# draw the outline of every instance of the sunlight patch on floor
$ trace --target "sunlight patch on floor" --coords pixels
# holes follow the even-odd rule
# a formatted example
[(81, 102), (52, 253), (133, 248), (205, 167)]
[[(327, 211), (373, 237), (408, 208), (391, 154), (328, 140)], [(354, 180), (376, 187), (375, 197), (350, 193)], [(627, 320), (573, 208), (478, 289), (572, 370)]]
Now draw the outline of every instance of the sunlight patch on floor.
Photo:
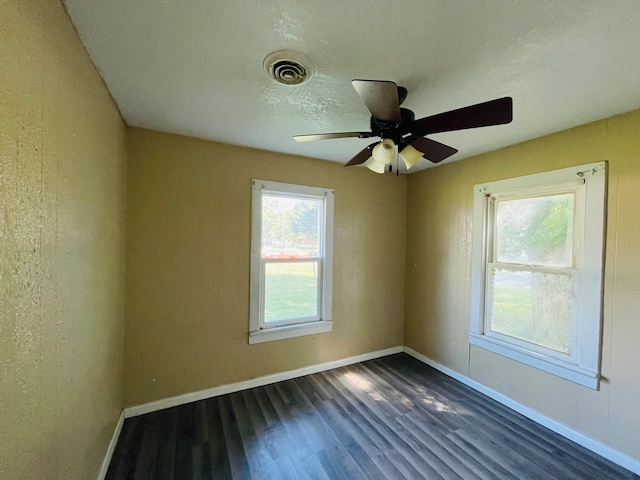
[(372, 391), (371, 382), (358, 373), (353, 372), (349, 372), (345, 374), (344, 373), (343, 377), (347, 382), (351, 386), (358, 389), (365, 391)]

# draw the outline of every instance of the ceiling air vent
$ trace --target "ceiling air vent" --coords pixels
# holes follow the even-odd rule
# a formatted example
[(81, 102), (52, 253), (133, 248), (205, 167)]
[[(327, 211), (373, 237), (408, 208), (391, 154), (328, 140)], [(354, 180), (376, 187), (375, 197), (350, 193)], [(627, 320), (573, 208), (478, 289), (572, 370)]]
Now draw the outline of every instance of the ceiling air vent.
[(287, 85), (299, 85), (309, 80), (313, 74), (313, 68), (309, 59), (305, 56), (297, 52), (286, 50), (281, 50), (269, 54), (265, 59), (263, 65), (270, 77), (279, 83)]

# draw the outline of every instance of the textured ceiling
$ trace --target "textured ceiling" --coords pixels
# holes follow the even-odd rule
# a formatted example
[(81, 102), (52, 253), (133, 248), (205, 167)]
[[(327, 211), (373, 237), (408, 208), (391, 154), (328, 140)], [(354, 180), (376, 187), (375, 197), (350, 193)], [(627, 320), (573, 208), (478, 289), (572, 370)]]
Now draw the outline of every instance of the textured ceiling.
[[(421, 117), (504, 96), (514, 97), (514, 122), (508, 125), (432, 135), (434, 139), (459, 149), (449, 162), (627, 111), (640, 108), (640, 5), (637, 0), (582, 0), (578, 1), (502, 0), (326, 1), (272, 0), (64, 0), (73, 22), (128, 124), (246, 146), (344, 162), (371, 142), (365, 139), (341, 139), (298, 144), (290, 138), (295, 134), (368, 130), (369, 114), (349, 82), (355, 78), (392, 80), (410, 90), (404, 105)], [(263, 68), (263, 60), (272, 50), (293, 49), (311, 58), (317, 72), (309, 82), (296, 86), (279, 85), (269, 78)], [(424, 158), (414, 167), (418, 170), (430, 165)]]

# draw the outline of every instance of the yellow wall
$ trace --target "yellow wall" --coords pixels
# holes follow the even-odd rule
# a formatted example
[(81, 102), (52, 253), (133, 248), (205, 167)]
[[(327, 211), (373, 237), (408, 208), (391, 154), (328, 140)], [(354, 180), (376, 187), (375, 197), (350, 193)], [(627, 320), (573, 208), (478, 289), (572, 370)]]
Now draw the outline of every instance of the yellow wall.
[[(640, 458), (640, 383), (639, 364), (640, 308), (640, 110), (630, 113), (412, 175), (408, 180), (405, 315), (404, 344), (419, 352), (479, 382), (636, 458)], [(592, 162), (609, 160), (609, 168), (602, 366), (603, 380), (600, 391), (594, 391), (468, 344), (471, 248), (474, 184)]]
[[(126, 316), (125, 355), (126, 360), (125, 405), (134, 405), (171, 396), (401, 345), (402, 341), (406, 177), (376, 175), (364, 168), (344, 168), (339, 164), (221, 144), (140, 129), (129, 129), (128, 145)], [(249, 303), (251, 178), (334, 188), (335, 192), (333, 303), (333, 332), (253, 345), (248, 345)]]
[(126, 130), (118, 112), (78, 38), (60, 3), (52, 0), (6, 0), (1, 2), (0, 27), (0, 479), (95, 479), (122, 406), (124, 291), (124, 198), (125, 192)]
[[(512, 398), (640, 459), (640, 374), (638, 273), (640, 266), (640, 112), (634, 112), (406, 177), (376, 176), (368, 170), (139, 129), (127, 130), (58, 0), (4, 0), (0, 24), (0, 478), (65, 479), (94, 478), (122, 407), (404, 344)], [(594, 391), (468, 345), (473, 184), (605, 159), (610, 162), (604, 309), (603, 382), (600, 391)], [(336, 192), (333, 332), (248, 346), (250, 207), (252, 178), (331, 187)], [(125, 161), (129, 168), (125, 273)]]

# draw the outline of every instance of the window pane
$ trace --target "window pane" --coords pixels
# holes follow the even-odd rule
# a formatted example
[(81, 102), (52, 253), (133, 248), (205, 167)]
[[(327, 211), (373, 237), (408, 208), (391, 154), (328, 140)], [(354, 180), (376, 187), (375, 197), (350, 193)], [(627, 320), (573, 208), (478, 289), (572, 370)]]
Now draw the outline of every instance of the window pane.
[(568, 267), (573, 265), (572, 239), (574, 216), (574, 193), (570, 193), (522, 199), (498, 201), (496, 216), (496, 258), (497, 262), (529, 264), (549, 266)]
[(572, 288), (570, 275), (562, 273), (545, 273), (525, 271), (516, 271), (494, 268), (492, 275), (492, 296), (490, 308), (490, 329), (495, 332), (517, 338), (565, 353), (569, 353)]
[(315, 260), (311, 262), (266, 262), (265, 267), (265, 322), (304, 317), (317, 317), (318, 311), (318, 264)]
[(290, 196), (281, 196), (264, 194), (262, 200), (262, 258), (299, 258), (318, 257), (320, 250), (319, 240), (320, 236), (320, 226), (322, 199), (295, 198)]

